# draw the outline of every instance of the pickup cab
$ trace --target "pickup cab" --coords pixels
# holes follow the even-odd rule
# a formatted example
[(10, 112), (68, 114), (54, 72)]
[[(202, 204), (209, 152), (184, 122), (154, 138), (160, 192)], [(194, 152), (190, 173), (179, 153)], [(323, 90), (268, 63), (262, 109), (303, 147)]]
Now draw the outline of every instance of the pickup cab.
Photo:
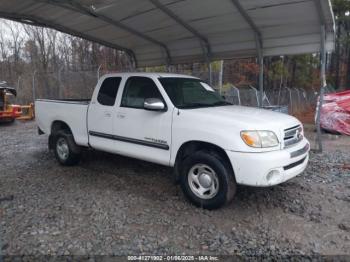
[(208, 209), (215, 209), (231, 201), (236, 193), (236, 184), (261, 187), (277, 185), (290, 179), (303, 172), (307, 165), (309, 156), (309, 143), (304, 136), (302, 124), (292, 116), (263, 109), (233, 105), (227, 102), (204, 81), (191, 76), (163, 73), (117, 73), (106, 75), (99, 79), (91, 100), (48, 100), (40, 99), (35, 101), (36, 119), (40, 133), (48, 134), (49, 148), (53, 150), (58, 161), (63, 165), (73, 165), (78, 163), (83, 148), (91, 148), (168, 166), (173, 167), (175, 181), (179, 182), (186, 197), (195, 205)]

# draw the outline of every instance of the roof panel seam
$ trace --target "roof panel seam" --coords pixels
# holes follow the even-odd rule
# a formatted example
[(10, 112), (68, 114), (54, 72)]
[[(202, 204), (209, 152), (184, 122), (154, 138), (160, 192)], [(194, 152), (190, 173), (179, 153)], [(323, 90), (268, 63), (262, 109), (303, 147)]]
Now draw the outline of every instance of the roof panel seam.
[(0, 17), (18, 22), (37, 26), (48, 27), (66, 33), (95, 42), (99, 43), (108, 47), (126, 52), (130, 58), (133, 62), (135, 67), (137, 67), (137, 59), (134, 51), (128, 48), (115, 44), (110, 43), (87, 34), (75, 30), (64, 26), (59, 24), (54, 23), (38, 17), (32, 15), (28, 15), (13, 13), (11, 13), (0, 11)]
[(167, 7), (163, 5), (157, 0), (148, 0), (155, 6), (182, 26), (200, 40), (200, 42), (204, 45), (205, 55), (206, 60), (210, 61), (211, 55), (211, 46), (208, 39), (195, 29), (173, 12)]
[(116, 21), (104, 15), (100, 14), (96, 12), (91, 9), (84, 6), (74, 0), (40, 0), (52, 5), (58, 6), (62, 8), (67, 8), (73, 11), (81, 13), (95, 18), (117, 27), (139, 37), (161, 47), (165, 51), (166, 59), (166, 64), (171, 64), (171, 56), (170, 51), (167, 46), (163, 43), (128, 26), (118, 21)]

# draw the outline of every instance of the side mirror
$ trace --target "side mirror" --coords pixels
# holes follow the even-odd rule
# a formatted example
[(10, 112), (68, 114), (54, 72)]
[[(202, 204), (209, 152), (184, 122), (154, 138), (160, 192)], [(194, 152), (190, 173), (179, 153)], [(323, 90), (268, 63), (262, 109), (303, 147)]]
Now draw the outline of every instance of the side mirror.
[(163, 111), (165, 109), (165, 105), (162, 100), (161, 100), (157, 98), (146, 98), (144, 102), (144, 109), (154, 111)]

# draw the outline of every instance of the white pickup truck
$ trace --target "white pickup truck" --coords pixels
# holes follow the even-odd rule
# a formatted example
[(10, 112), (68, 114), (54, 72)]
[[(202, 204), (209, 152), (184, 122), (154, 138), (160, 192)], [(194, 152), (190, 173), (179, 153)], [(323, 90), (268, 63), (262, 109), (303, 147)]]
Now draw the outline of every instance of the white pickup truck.
[(82, 148), (87, 147), (173, 167), (176, 180), (180, 183), (185, 194), (194, 205), (209, 209), (218, 208), (232, 199), (235, 193), (237, 184), (262, 187), (275, 185), (288, 180), (303, 172), (308, 162), (309, 143), (303, 134), (302, 124), (295, 117), (267, 110), (233, 105), (224, 101), (208, 84), (197, 78), (183, 75), (163, 73), (117, 73), (103, 76), (98, 82), (91, 100), (35, 100), (36, 116), (40, 134), (44, 133), (49, 135), (49, 148), (54, 150), (57, 160), (64, 165), (72, 165), (78, 163)]

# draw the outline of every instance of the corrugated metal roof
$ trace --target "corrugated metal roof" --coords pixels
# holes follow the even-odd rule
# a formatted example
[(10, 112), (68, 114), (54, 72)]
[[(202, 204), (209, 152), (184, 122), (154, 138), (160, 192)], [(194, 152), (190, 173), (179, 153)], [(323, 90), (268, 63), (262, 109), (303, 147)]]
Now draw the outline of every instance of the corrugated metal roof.
[[(209, 52), (211, 60), (227, 58), (255, 56), (257, 54), (255, 37), (256, 30), (260, 33), (263, 46), (263, 52), (265, 56), (316, 52), (320, 51), (321, 25), (326, 24), (326, 50), (332, 50), (334, 43), (334, 19), (329, 0), (177, 0), (25, 0), (1, 0), (0, 5), (0, 17), (51, 27), (67, 33), (77, 35), (113, 47), (124, 50), (137, 61), (138, 66), (147, 66), (198, 61), (205, 61)], [(245, 14), (253, 22), (250, 24), (234, 2), (239, 3)], [(251, 24), (256, 26), (255, 31)]]

